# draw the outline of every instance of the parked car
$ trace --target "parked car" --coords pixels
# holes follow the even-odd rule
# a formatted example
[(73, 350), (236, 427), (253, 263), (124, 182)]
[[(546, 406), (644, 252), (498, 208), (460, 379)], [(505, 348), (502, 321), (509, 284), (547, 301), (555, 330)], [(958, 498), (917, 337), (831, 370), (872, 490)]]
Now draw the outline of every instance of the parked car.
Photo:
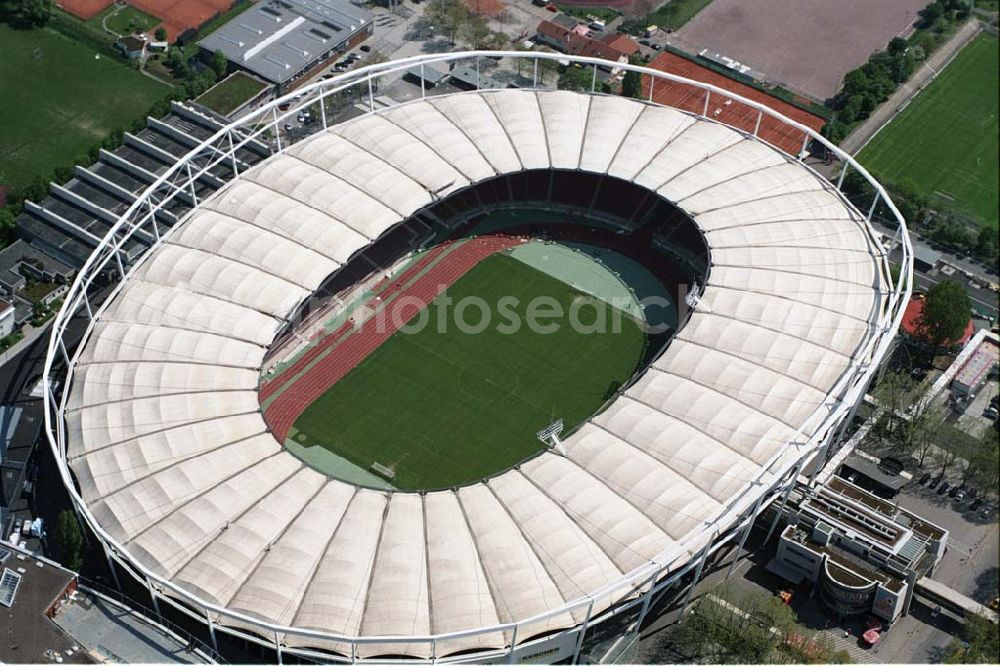
[(359, 47), (359, 51), (366, 53), (370, 52), (372, 50), (370, 45), (366, 44), (364, 44)]
[(284, 131), (289, 132), (293, 130), (293, 125), (290, 123), (286, 123), (284, 126)]
[(918, 483), (920, 485), (924, 485), (929, 481), (931, 477), (931, 473), (927, 472), (928, 473), (925, 473), (919, 478)]
[(951, 484), (944, 480), (937, 490), (937, 495), (944, 495), (951, 488)]
[(966, 495), (966, 490), (960, 488), (955, 491), (954, 498), (955, 501), (961, 501), (965, 499)]
[(981, 498), (976, 498), (970, 503), (968, 507), (970, 511), (976, 511), (984, 504), (984, 500)]
[(980, 514), (984, 519), (988, 519), (992, 516), (994, 511), (993, 507), (986, 505), (981, 509)]
[(950, 490), (949, 489), (948, 496), (953, 498), (956, 497), (958, 492), (959, 492), (960, 488), (958, 485), (954, 485)]
[(982, 415), (991, 420), (996, 421), (1000, 415), (1000, 411), (995, 407), (986, 407)]
[(936, 476), (931, 479), (927, 486), (930, 490), (936, 488), (943, 478), (942, 476)]

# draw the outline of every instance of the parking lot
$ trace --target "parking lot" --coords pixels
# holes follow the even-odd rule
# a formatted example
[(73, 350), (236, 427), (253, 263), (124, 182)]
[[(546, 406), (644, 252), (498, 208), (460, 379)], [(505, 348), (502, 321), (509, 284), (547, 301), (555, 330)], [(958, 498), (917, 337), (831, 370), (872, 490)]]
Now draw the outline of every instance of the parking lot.
[(978, 511), (969, 511), (970, 502), (967, 498), (959, 503), (946, 493), (938, 495), (937, 491), (915, 483), (903, 489), (898, 498), (901, 506), (949, 530), (949, 541), (946, 553), (930, 577), (982, 603), (987, 603), (997, 596), (1000, 582), (1000, 537), (995, 513), (987, 519)]

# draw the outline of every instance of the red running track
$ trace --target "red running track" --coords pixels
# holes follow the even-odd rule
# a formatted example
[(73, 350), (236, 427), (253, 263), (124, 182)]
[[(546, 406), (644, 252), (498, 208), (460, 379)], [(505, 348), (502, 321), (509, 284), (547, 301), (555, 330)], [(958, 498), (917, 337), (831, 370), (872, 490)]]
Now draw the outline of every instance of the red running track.
[[(272, 382), (261, 390), (262, 401), (283, 385), (285, 389), (264, 409), (264, 418), (275, 437), (283, 444), (291, 427), (306, 408), (355, 367), (417, 313), (416, 309), (406, 317), (371, 317), (358, 329), (344, 338), (340, 334), (344, 327), (326, 338), (333, 344), (318, 344), (282, 374), (290, 378), (291, 383)], [(382, 292), (382, 297), (407, 297), (407, 306), (425, 308), (442, 292), (486, 257), (521, 243), (523, 239), (505, 236), (486, 236), (465, 241), (408, 286), (401, 286), (402, 278), (397, 279), (391, 287)], [(406, 272), (418, 271), (428, 264), (422, 261)], [(303, 370), (311, 362), (316, 362), (307, 370)], [(344, 325), (349, 329), (354, 327), (348, 322)]]
[[(259, 400), (263, 403), (285, 386), (322, 354), (346, 338), (354, 329), (354, 323), (347, 321), (337, 329), (324, 336), (320, 333), (316, 337), (322, 338), (290, 366), (281, 372), (278, 376), (264, 384), (259, 391)], [(433, 248), (422, 255), (417, 262), (400, 275), (392, 279), (392, 284), (383, 287), (390, 280), (383, 278), (374, 288), (378, 296), (385, 298), (397, 293), (408, 283), (449, 248), (454, 242), (448, 242)]]

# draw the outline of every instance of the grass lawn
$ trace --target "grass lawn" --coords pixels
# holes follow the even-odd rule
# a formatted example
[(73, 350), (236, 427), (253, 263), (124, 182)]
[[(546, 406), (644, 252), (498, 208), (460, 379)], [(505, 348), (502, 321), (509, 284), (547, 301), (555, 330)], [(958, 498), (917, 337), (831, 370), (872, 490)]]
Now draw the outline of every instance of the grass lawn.
[(556, 4), (561, 12), (577, 18), (584, 21), (588, 16), (593, 16), (607, 23), (620, 16), (620, 12), (608, 7), (596, 6), (583, 6)]
[[(322, 446), (366, 469), (375, 461), (395, 470), (393, 485), (402, 490), (433, 489), (471, 482), (503, 471), (542, 449), (535, 433), (557, 418), (564, 418), (567, 431), (593, 414), (621, 384), (631, 377), (643, 357), (646, 336), (634, 320), (621, 317), (620, 332), (586, 334), (570, 329), (568, 317), (544, 320), (558, 324), (557, 332), (546, 334), (531, 331), (526, 324), (506, 335), (495, 328), (504, 321), (495, 304), (506, 295), (520, 300), (513, 310), (524, 322), (529, 300), (541, 295), (556, 299), (565, 313), (578, 294), (567, 285), (508, 256), (494, 255), (481, 262), (447, 290), (455, 304), (468, 295), (485, 299), (495, 316), (484, 333), (463, 333), (454, 326), (454, 307), (444, 309), (450, 326), (441, 334), (433, 324), (416, 333), (397, 332), (304, 412), (293, 426), (306, 436), (303, 446)], [(437, 322), (443, 306), (440, 297), (428, 307), (429, 322)], [(469, 308), (464, 319), (472, 325), (479, 320), (478, 308)], [(583, 309), (578, 320), (592, 323), (594, 310)]]
[(136, 118), (141, 117), (155, 101), (170, 92), (168, 87), (141, 75), (138, 71), (105, 55), (96, 60), (92, 49), (48, 29), (16, 31), (0, 23), (0, 90), (4, 90), (4, 100), (0, 108), (0, 183), (23, 185), (36, 176), (49, 176), (53, 168), (63, 165), (70, 166), (83, 160), (89, 148), (102, 140), (113, 128), (128, 128)]
[(678, 30), (709, 4), (713, 0), (671, 0), (652, 12), (647, 17), (647, 22), (651, 25), (656, 25), (662, 29)]
[(973, 215), (986, 224), (997, 225), (1000, 196), (1000, 166), (1000, 131), (998, 127), (998, 99), (999, 91), (998, 38), (984, 33), (962, 50), (949, 66), (860, 152), (860, 161), (881, 178), (894, 181), (909, 177), (929, 195), (941, 201)]
[(142, 32), (148, 32), (161, 23), (160, 19), (131, 6), (124, 6), (112, 5), (87, 22), (98, 28), (103, 28), (102, 22), (106, 18), (107, 28), (121, 35), (126, 35), (137, 31)]
[(236, 72), (204, 93), (194, 100), (223, 115), (227, 115), (236, 109), (242, 104), (256, 95), (269, 85), (243, 72)]

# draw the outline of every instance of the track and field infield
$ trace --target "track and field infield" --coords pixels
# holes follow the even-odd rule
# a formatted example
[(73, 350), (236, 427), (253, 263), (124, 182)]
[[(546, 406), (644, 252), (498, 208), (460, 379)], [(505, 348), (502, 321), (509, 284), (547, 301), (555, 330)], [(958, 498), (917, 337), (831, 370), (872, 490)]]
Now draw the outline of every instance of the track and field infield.
[[(597, 307), (568, 285), (505, 254), (493, 254), (483, 259), (449, 287), (446, 294), (435, 299), (426, 310), (429, 325), (416, 332), (397, 331), (303, 411), (292, 431), (296, 448), (320, 446), (365, 471), (377, 462), (395, 472), (391, 485), (400, 490), (432, 489), (467, 483), (498, 473), (542, 450), (535, 432), (562, 417), (568, 430), (593, 414), (617, 388), (634, 374), (645, 353), (645, 334), (638, 322), (617, 312), (606, 311), (608, 331), (589, 333), (572, 328), (569, 309), (577, 301), (578, 319), (586, 324), (596, 321)], [(508, 311), (525, 323), (532, 301), (543, 296), (548, 308), (557, 303), (564, 315), (542, 320), (555, 329), (546, 334), (523, 325), (509, 332), (499, 304), (502, 298), (516, 299)], [(462, 331), (455, 323), (457, 304), (467, 297), (481, 299), (493, 314), (491, 323), (481, 332)], [(480, 320), (480, 307), (467, 307), (463, 320), (475, 326)], [(448, 323), (443, 329), (436, 324), (442, 318)], [(615, 333), (613, 320), (620, 322)]]
[(137, 70), (110, 57), (95, 58), (96, 53), (88, 47), (49, 29), (14, 30), (0, 23), (0, 77), (5, 97), (0, 109), (0, 183), (23, 185), (38, 176), (50, 177), (53, 168), (87, 162), (86, 153), (91, 146), (98, 144), (115, 128), (126, 129), (145, 114), (153, 102), (169, 93), (169, 87), (142, 75)]
[(998, 37), (983, 33), (962, 50), (937, 78), (863, 148), (858, 159), (879, 178), (894, 181), (909, 177), (927, 195), (976, 216), (984, 224), (997, 225), (1000, 202), (1000, 147), (998, 96), (1000, 92)]

